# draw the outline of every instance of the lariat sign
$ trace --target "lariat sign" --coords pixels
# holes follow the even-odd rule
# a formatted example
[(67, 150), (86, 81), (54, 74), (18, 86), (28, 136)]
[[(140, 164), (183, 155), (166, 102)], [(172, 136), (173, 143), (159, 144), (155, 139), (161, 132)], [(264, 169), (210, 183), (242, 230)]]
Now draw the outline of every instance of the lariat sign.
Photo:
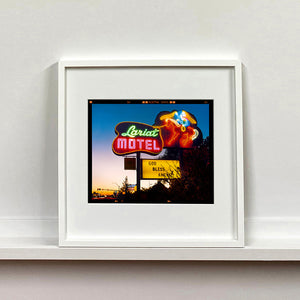
[(202, 140), (202, 132), (197, 126), (197, 120), (192, 114), (182, 110), (183, 111), (161, 112), (157, 115), (154, 125), (150, 125), (136, 122), (119, 122), (115, 128), (115, 132), (117, 135), (113, 142), (112, 147), (113, 152), (117, 155), (124, 155), (132, 153), (141, 152), (147, 153), (153, 155), (157, 155), (165, 148), (191, 148), (197, 145), (199, 140)]
[[(154, 124), (152, 125), (136, 122), (122, 122), (117, 124), (115, 128), (115, 132), (117, 135), (112, 144), (112, 149), (115, 154), (121, 156), (134, 153), (137, 153), (137, 184), (139, 187), (139, 180), (144, 177), (140, 172), (140, 153), (146, 153), (152, 155), (157, 155), (161, 153), (164, 148), (169, 148), (188, 149), (198, 145), (201, 140), (202, 142), (202, 132), (197, 126), (197, 120), (192, 114), (186, 111), (174, 111), (170, 112), (166, 111), (161, 112), (156, 116)], [(178, 171), (176, 176), (169, 174), (174, 174), (174, 170), (165, 170), (166, 177), (159, 176), (152, 179), (173, 178), (178, 178)]]
[(112, 146), (113, 152), (117, 155), (124, 155), (132, 153), (141, 152), (147, 153), (153, 155), (158, 155), (163, 149), (163, 142), (160, 129), (154, 127), (150, 125), (145, 124), (136, 122), (121, 122), (116, 126), (115, 131), (117, 136), (114, 140)]

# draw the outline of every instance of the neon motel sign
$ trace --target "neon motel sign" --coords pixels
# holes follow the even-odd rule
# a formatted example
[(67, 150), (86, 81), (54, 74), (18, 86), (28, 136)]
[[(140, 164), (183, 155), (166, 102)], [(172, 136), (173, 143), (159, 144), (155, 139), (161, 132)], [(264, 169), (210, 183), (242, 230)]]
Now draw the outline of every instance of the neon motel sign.
[(136, 122), (119, 122), (115, 128), (115, 132), (117, 135), (113, 142), (112, 147), (113, 152), (117, 155), (122, 155), (139, 152), (143, 152), (153, 155), (158, 155), (164, 148), (183, 148), (187, 149), (192, 148), (198, 144), (203, 138), (201, 130), (197, 126), (197, 121), (193, 114), (186, 111), (174, 111), (170, 112), (166, 111), (161, 112), (156, 116), (155, 123), (153, 126), (147, 124)]
[(118, 155), (123, 155), (131, 153), (142, 152), (147, 153), (152, 155), (156, 155), (160, 153), (163, 149), (163, 142), (160, 129), (150, 125), (142, 123), (134, 122), (121, 122), (115, 127), (115, 131), (117, 135), (113, 142), (112, 147), (113, 152)]

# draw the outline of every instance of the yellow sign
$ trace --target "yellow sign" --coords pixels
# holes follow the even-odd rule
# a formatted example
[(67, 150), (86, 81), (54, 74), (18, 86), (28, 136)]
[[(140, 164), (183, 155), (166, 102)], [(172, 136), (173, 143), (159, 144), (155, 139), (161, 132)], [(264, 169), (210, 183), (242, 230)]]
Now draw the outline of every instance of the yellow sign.
[(180, 170), (180, 164), (179, 160), (153, 160), (143, 159), (142, 162), (142, 179), (174, 179), (179, 178), (181, 177)]

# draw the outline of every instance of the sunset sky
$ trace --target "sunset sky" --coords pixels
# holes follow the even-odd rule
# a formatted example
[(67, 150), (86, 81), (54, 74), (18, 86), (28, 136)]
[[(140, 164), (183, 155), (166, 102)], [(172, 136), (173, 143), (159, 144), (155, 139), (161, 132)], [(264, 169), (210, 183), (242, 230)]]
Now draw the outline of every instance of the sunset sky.
[[(201, 130), (205, 139), (209, 134), (209, 104), (120, 104), (104, 104), (100, 101), (93, 101), (92, 108), (92, 191), (98, 188), (111, 189), (116, 189), (121, 185), (127, 175), (129, 184), (136, 184), (136, 170), (124, 170), (124, 157), (115, 155), (112, 150), (112, 143), (116, 135), (115, 130), (115, 126), (120, 122), (128, 121), (145, 123), (153, 126), (157, 114), (162, 111), (184, 110), (193, 114), (197, 120), (197, 125)], [(155, 181), (145, 180), (141, 180), (141, 187), (148, 187)], [(152, 156), (142, 153), (140, 158), (158, 158), (158, 156)], [(134, 153), (128, 156), (135, 156)]]

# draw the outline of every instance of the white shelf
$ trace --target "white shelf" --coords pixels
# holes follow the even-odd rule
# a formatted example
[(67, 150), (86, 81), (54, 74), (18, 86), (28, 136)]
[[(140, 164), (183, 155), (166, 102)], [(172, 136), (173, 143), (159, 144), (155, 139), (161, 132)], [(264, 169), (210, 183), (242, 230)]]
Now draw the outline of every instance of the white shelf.
[(292, 240), (260, 240), (249, 242), (249, 245), (244, 248), (174, 248), (170, 249), (166, 248), (58, 248), (56, 239), (21, 238), (23, 239), (13, 238), (2, 238), (0, 241), (0, 259), (3, 260), (177, 260), (212, 261), (295, 261), (300, 260), (300, 242)]
[(245, 248), (71, 248), (62, 248), (58, 247), (57, 229), (57, 218), (39, 218), (35, 219), (31, 218), (27, 219), (13, 218), (2, 218), (0, 221), (0, 260), (113, 260), (187, 260), (242, 261), (296, 261), (300, 260), (300, 218), (290, 218), (286, 219), (278, 218), (263, 218), (247, 219), (245, 228), (246, 244)]

